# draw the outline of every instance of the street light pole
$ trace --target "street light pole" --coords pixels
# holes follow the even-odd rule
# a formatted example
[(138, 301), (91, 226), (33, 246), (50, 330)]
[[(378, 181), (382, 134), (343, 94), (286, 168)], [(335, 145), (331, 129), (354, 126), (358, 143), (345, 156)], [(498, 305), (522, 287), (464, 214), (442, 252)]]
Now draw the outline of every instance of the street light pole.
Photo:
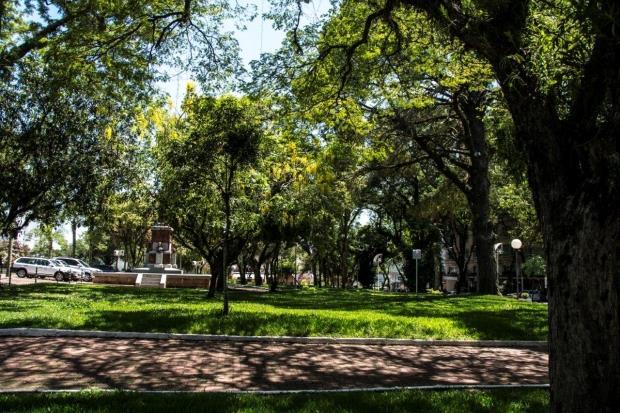
[(422, 253), (420, 249), (413, 249), (412, 252), (412, 258), (415, 260), (416, 264), (416, 295), (418, 292), (418, 260), (422, 258)]
[(416, 264), (416, 295), (418, 292), (418, 261), (417, 259), (415, 260)]

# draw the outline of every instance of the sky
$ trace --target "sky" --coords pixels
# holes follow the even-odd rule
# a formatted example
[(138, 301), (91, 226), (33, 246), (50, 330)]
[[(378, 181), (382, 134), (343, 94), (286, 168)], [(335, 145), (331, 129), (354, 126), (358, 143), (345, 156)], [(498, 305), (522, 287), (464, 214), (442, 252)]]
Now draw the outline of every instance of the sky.
[[(266, 13), (270, 11), (269, 0), (250, 0), (243, 3), (256, 7), (257, 16), (253, 21), (245, 23), (245, 30), (237, 30), (234, 21), (230, 21), (225, 26), (223, 30), (233, 32), (239, 43), (241, 58), (245, 67), (249, 69), (249, 63), (259, 58), (261, 53), (275, 52), (281, 45), (285, 33), (274, 29), (270, 21), (261, 17), (262, 13)], [(166, 82), (159, 83), (159, 88), (170, 96), (176, 109), (183, 97), (187, 84), (191, 79), (191, 74), (187, 72), (179, 72), (171, 68), (165, 71), (171, 78)], [(304, 16), (301, 22), (315, 22), (320, 16), (328, 11), (330, 6), (330, 0), (314, 0), (304, 7)]]

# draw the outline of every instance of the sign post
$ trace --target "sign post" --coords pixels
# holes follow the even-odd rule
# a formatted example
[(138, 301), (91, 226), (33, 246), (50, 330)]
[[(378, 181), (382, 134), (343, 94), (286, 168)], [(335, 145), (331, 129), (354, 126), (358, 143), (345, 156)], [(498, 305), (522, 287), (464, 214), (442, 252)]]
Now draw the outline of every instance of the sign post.
[(413, 249), (412, 252), (412, 257), (415, 261), (416, 265), (416, 285), (415, 283), (416, 295), (418, 292), (418, 260), (422, 259), (421, 258), (421, 250), (419, 249)]

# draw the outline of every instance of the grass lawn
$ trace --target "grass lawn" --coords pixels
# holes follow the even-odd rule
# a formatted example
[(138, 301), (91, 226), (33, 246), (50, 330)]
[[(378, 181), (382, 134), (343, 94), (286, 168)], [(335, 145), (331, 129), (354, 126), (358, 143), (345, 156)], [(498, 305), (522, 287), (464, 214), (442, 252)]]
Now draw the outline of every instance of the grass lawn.
[(220, 413), (225, 412), (388, 412), (418, 411), (423, 412), (548, 412), (549, 394), (546, 389), (493, 389), (495, 390), (405, 391), (385, 392), (381, 393), (363, 392), (332, 394), (260, 395), (242, 395), (205, 393), (195, 394), (169, 394), (161, 395), (112, 392), (86, 391), (79, 393), (0, 395), (0, 412), (64, 412), (175, 412), (211, 411)]
[(206, 299), (206, 290), (186, 289), (140, 289), (129, 287), (46, 283), (42, 284), (21, 286), (0, 290), (0, 328), (19, 327), (82, 329), (118, 331), (196, 333), (246, 335), (269, 335), (414, 338), (421, 339), (504, 339), (547, 340), (547, 306), (494, 296), (445, 297), (434, 295), (415, 295), (356, 290), (321, 290), (307, 289), (273, 293), (237, 291), (230, 293), (232, 313), (227, 317), (220, 317), (221, 299)]

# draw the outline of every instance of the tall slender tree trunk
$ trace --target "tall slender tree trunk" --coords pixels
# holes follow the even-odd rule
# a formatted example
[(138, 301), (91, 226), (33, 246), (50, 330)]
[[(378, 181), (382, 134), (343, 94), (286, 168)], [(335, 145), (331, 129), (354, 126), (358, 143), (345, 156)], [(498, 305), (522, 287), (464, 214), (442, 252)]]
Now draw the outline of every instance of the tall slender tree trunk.
[(240, 278), (239, 278), (241, 286), (247, 284), (246, 275), (246, 267), (245, 260), (242, 253), (241, 255), (240, 253), (239, 260), (239, 264), (238, 262), (239, 270)]
[(255, 283), (256, 286), (262, 286), (263, 282), (263, 279), (261, 275), (261, 263), (257, 262), (255, 266), (253, 267)]
[(209, 261), (209, 263), (211, 274), (211, 278), (209, 286), (209, 290), (207, 295), (208, 299), (214, 297), (216, 290), (218, 290), (222, 283), (221, 277), (222, 265), (221, 256), (219, 253), (215, 253)]
[(76, 238), (77, 226), (77, 222), (74, 218), (71, 222), (72, 240), (72, 247), (71, 245), (72, 250), (71, 254), (72, 257), (76, 257)]
[(312, 255), (311, 260), (311, 271), (313, 275), (313, 283), (314, 287), (318, 287), (319, 286), (317, 274), (317, 266), (315, 258)]
[(441, 247), (437, 243), (433, 243), (433, 265), (434, 275), (433, 284), (433, 288), (437, 290), (441, 290), (443, 286), (442, 283), (441, 264), (440, 257)]
[(50, 258), (52, 257), (53, 253), (53, 229), (50, 229), (49, 238), (48, 236), (47, 245), (47, 257)]
[(12, 281), (12, 273), (11, 269), (13, 257), (13, 241), (14, 237), (11, 233), (8, 238), (8, 240), (7, 263), (6, 261), (7, 268), (6, 273), (8, 278), (8, 282), (9, 286), (11, 285)]

